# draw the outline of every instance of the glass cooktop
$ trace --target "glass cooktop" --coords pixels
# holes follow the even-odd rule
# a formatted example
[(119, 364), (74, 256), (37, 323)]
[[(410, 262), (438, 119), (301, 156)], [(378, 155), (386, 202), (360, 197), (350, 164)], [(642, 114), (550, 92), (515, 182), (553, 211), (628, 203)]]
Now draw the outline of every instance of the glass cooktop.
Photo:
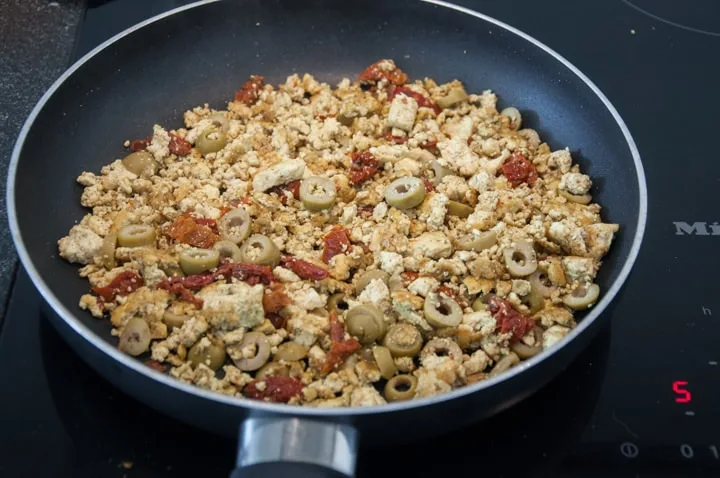
[[(357, 477), (455, 475), (493, 477), (675, 477), (720, 476), (720, 303), (716, 273), (720, 266), (720, 228), (716, 193), (720, 185), (720, 163), (715, 156), (714, 116), (720, 107), (716, 84), (720, 84), (720, 4), (709, 0), (682, 4), (672, 0), (598, 0), (593, 2), (468, 0), (458, 2), (518, 27), (552, 47), (586, 73), (614, 103), (636, 139), (646, 168), (649, 192), (649, 220), (642, 253), (607, 326), (591, 346), (561, 376), (531, 398), (496, 417), (435, 440), (392, 449), (361, 449)], [(0, 338), (0, 477), (224, 477), (234, 465), (236, 441), (207, 434), (174, 421), (119, 392), (82, 362), (59, 337), (42, 311), (40, 299), (23, 270), (19, 270)], [(117, 32), (156, 13), (190, 2), (166, 0), (90, 1), (76, 44), (76, 57)]]

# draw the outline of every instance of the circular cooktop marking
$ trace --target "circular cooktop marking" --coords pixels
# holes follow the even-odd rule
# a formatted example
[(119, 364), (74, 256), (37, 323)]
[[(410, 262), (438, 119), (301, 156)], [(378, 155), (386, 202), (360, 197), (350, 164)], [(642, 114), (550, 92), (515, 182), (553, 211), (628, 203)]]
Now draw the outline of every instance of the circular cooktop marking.
[(711, 36), (720, 37), (720, 33), (707, 28), (699, 28), (704, 23), (712, 23), (716, 20), (711, 13), (717, 9), (715, 0), (692, 0), (690, 8), (685, 8), (681, 10), (677, 9), (676, 4), (671, 5), (674, 9), (670, 11), (668, 6), (659, 5), (655, 2), (646, 0), (622, 0), (626, 5), (647, 16), (663, 23), (692, 32), (703, 34)]

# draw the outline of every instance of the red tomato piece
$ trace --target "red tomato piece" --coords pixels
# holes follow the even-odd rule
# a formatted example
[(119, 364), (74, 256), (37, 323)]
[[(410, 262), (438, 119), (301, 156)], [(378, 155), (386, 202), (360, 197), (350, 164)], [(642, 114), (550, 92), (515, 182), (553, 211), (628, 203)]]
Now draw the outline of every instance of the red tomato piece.
[(491, 297), (488, 301), (488, 309), (494, 316), (496, 320), (496, 326), (500, 333), (511, 333), (510, 343), (513, 343), (518, 341), (535, 327), (535, 321), (531, 318), (514, 309), (509, 301), (496, 297)]
[(152, 140), (152, 136), (148, 136), (148, 137), (142, 140), (135, 140), (130, 143), (130, 148), (131, 152), (136, 152), (140, 151), (145, 150)]
[(175, 220), (167, 229), (167, 234), (172, 238), (179, 242), (185, 243), (200, 248), (211, 248), (220, 238), (208, 225), (199, 224), (196, 219), (189, 215), (184, 215)]
[(329, 233), (324, 238), (324, 247), (322, 257), (322, 262), (329, 263), (331, 259), (337, 255), (345, 253), (351, 245), (347, 229), (339, 225), (333, 227)]
[(396, 136), (392, 135), (392, 131), (388, 131), (384, 133), (383, 137), (387, 140), (395, 144), (403, 144), (407, 142), (409, 137), (405, 136)]
[(360, 82), (373, 84), (383, 79), (387, 80), (394, 85), (402, 85), (408, 82), (408, 76), (400, 69), (396, 66), (387, 70), (382, 67), (381, 64), (384, 60), (380, 60), (372, 64), (360, 73), (359, 78)]
[(234, 100), (241, 103), (248, 105), (248, 106), (254, 104), (257, 100), (264, 85), (264, 77), (257, 75), (251, 75), (249, 80), (244, 83), (239, 90), (235, 93)]
[(501, 167), (503, 173), (514, 188), (523, 183), (526, 183), (532, 187), (538, 178), (538, 174), (535, 166), (519, 152), (515, 152)]
[(274, 283), (266, 290), (262, 300), (263, 306), (266, 316), (269, 314), (277, 314), (282, 308), (291, 303), (289, 298), (285, 292), (284, 288), (281, 284)]
[(169, 147), (170, 152), (178, 156), (182, 156), (186, 155), (190, 153), (192, 149), (192, 145), (188, 141), (173, 133), (169, 133), (170, 138)]
[(229, 262), (226, 261), (217, 268), (214, 275), (216, 279), (222, 276), (227, 280), (232, 277), (238, 280), (244, 281), (250, 285), (255, 285), (259, 283), (266, 285), (270, 285), (274, 280), (271, 267), (249, 263)]
[(281, 258), (281, 264), (291, 270), (301, 278), (307, 280), (323, 280), (329, 276), (329, 272), (325, 269), (317, 265), (304, 260), (288, 256)]
[(439, 114), (441, 110), (435, 103), (421, 94), (407, 87), (401, 86), (397, 86), (392, 89), (388, 98), (391, 101), (395, 96), (399, 94), (403, 94), (414, 99), (418, 104), (419, 107), (426, 107), (431, 109), (437, 114)]
[(136, 290), (144, 284), (143, 280), (137, 273), (130, 271), (124, 271), (115, 276), (111, 282), (106, 287), (93, 287), (92, 291), (101, 296), (103, 300), (109, 302), (114, 301), (117, 296), (124, 296)]
[(427, 193), (431, 192), (435, 190), (433, 183), (428, 179), (427, 178), (423, 178), (423, 182)]
[(326, 361), (320, 373), (326, 374), (329, 373), (345, 362), (350, 355), (361, 348), (359, 341), (353, 337), (345, 339), (345, 330), (343, 324), (338, 321), (336, 312), (330, 312), (330, 334), (332, 342), (330, 351), (327, 354)]
[(352, 183), (356, 185), (361, 183), (374, 176), (379, 171), (379, 163), (373, 154), (368, 151), (351, 154), (352, 162), (350, 172), (350, 179)]
[(271, 376), (261, 379), (256, 379), (247, 384), (243, 390), (243, 395), (247, 398), (279, 403), (286, 403), (292, 398), (299, 395), (302, 391), (303, 386), (302, 382), (292, 377), (280, 376)]

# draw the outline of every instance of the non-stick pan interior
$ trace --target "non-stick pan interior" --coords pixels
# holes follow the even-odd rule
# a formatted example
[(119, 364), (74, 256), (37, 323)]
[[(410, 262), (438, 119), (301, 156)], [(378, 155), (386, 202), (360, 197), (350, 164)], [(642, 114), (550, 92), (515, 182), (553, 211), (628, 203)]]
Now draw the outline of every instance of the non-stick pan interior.
[(269, 83), (282, 82), (289, 74), (309, 72), (324, 81), (335, 83), (345, 76), (353, 78), (367, 65), (381, 58), (392, 58), (413, 78), (432, 77), (441, 82), (460, 78), (472, 93), (490, 88), (499, 94), (501, 105), (514, 105), (522, 111), (528, 127), (536, 128), (554, 149), (568, 147), (594, 182), (593, 195), (603, 206), (604, 220), (619, 223), (622, 228), (597, 280), (606, 291), (627, 259), (636, 230), (639, 199), (638, 178), (631, 151), (615, 119), (587, 84), (550, 54), (530, 42), (490, 22), (443, 7), (412, 1), (334, 1), (264, 0), (205, 4), (162, 19), (121, 38), (88, 60), (60, 85), (34, 120), (23, 145), (14, 188), (17, 219), (23, 242), (35, 267), (59, 301), (101, 337), (113, 342), (106, 321), (95, 320), (77, 307), (79, 297), (89, 289), (86, 281), (77, 277), (77, 268), (58, 258), (57, 242), (86, 212), (79, 204), (81, 188), (74, 180), (83, 171), (99, 171), (102, 166), (124, 155), (123, 140), (147, 137), (156, 122), (168, 128), (181, 127), (184, 110), (205, 103), (221, 108), (250, 74), (264, 75)]

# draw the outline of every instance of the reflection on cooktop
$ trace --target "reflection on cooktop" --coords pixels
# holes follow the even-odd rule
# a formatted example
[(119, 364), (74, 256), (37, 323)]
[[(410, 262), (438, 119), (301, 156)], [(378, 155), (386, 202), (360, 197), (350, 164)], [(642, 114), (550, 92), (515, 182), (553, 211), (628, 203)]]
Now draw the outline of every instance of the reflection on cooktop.
[(717, 0), (692, 0), (688, 2), (658, 2), (654, 0), (622, 0), (626, 5), (643, 14), (658, 21), (675, 27), (694, 32), (714, 36), (720, 36), (720, 20), (715, 13), (717, 9)]
[[(411, 444), (392, 450), (392, 455), (403, 459), (387, 460), (389, 450), (374, 450), (371, 443), (361, 451), (357, 476), (427, 476), (431, 473), (466, 472), (470, 460), (482, 464), (482, 471), (498, 477), (507, 470), (509, 453), (524, 457), (512, 466), (515, 476), (541, 476), (560, 464), (579, 442), (593, 412), (604, 377), (610, 341), (609, 327), (560, 377), (528, 400), (485, 422), (421, 444)], [(221, 476), (230, 470), (236, 445), (235, 441), (208, 434), (170, 419), (118, 391), (81, 361), (58, 335), (46, 318), (42, 317), (39, 329), (42, 360), (54, 406), (67, 434), (82, 455), (83, 476), (101, 476), (101, 470), (107, 469), (109, 456), (120, 466), (132, 464), (134, 475), (141, 470), (149, 476), (163, 476), (181, 468), (183, 476)], [(197, 460), (203, 456), (223, 457), (219, 460)]]

